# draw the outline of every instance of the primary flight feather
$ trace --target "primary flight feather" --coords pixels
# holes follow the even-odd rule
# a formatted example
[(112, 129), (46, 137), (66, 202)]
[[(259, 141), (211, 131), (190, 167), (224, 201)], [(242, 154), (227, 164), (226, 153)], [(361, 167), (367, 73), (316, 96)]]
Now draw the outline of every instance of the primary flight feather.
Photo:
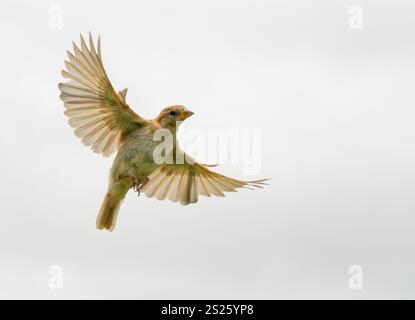
[(69, 123), (83, 143), (95, 152), (108, 156), (117, 151), (110, 173), (108, 190), (98, 215), (96, 225), (98, 229), (114, 230), (120, 205), (130, 188), (144, 193), (149, 197), (154, 197), (160, 200), (167, 199), (184, 205), (197, 202), (199, 195), (224, 197), (224, 192), (233, 192), (240, 188), (261, 187), (266, 179), (253, 181), (243, 181), (227, 177), (210, 170), (208, 165), (198, 163), (186, 155), (175, 142), (171, 151), (176, 161), (177, 154), (182, 155), (183, 162), (161, 163), (154, 160), (153, 151), (161, 143), (153, 137), (158, 129), (168, 129), (176, 140), (177, 124), (194, 114), (183, 106), (177, 105), (165, 107), (155, 119), (147, 120), (136, 114), (126, 102), (127, 88), (117, 93), (113, 88), (105, 71), (102, 60), (100, 38), (98, 38), (96, 49), (92, 37), (89, 33), (89, 47), (81, 34), (80, 48), (73, 42), (73, 53), (67, 51), (69, 60), (65, 62), (66, 69), (61, 74), (69, 81), (59, 84), (60, 96), (64, 103), (65, 113), (69, 118)]

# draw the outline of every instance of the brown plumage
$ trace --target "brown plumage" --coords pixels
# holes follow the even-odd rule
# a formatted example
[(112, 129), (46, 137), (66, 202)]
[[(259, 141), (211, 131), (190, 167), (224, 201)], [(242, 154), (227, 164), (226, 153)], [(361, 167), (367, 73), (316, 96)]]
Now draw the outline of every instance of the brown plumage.
[(161, 142), (153, 140), (158, 129), (168, 129), (176, 138), (177, 124), (194, 114), (181, 105), (170, 106), (163, 109), (155, 119), (147, 120), (136, 114), (126, 103), (127, 88), (117, 93), (112, 86), (106, 73), (102, 62), (100, 40), (95, 48), (91, 35), (89, 35), (89, 48), (81, 34), (81, 49), (73, 44), (74, 54), (68, 52), (69, 61), (65, 61), (66, 70), (62, 70), (62, 75), (70, 81), (58, 84), (70, 124), (81, 141), (95, 152), (108, 156), (117, 151), (110, 174), (108, 190), (97, 218), (97, 229), (114, 230), (121, 202), (132, 187), (150, 197), (154, 197), (160, 200), (167, 199), (184, 205), (197, 202), (199, 195), (224, 197), (224, 192), (234, 192), (239, 188), (262, 188), (266, 179), (253, 181), (243, 181), (227, 177), (210, 170), (208, 165), (198, 163), (186, 155), (175, 142), (170, 152), (175, 155), (180, 154), (185, 162), (159, 163), (153, 159), (153, 152)]

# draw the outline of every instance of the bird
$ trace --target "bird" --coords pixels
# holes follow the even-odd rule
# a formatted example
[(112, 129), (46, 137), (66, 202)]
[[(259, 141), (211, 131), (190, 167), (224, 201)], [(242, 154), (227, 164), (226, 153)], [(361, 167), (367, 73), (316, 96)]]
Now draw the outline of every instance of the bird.
[[(74, 130), (75, 135), (81, 139), (82, 143), (89, 147), (95, 152), (107, 157), (116, 152), (109, 176), (108, 188), (99, 211), (96, 222), (96, 229), (114, 231), (120, 206), (129, 190), (135, 191), (160, 200), (168, 199), (185, 205), (197, 203), (199, 195), (224, 197), (224, 192), (234, 192), (240, 188), (262, 188), (268, 179), (245, 181), (227, 177), (210, 169), (214, 166), (197, 162), (182, 150), (176, 141), (177, 130), (181, 123), (194, 114), (183, 105), (173, 105), (166, 107), (153, 119), (147, 120), (132, 110), (126, 101), (127, 88), (116, 93), (104, 68), (101, 52), (101, 39), (99, 35), (95, 46), (94, 39), (89, 32), (89, 47), (81, 33), (79, 47), (73, 42), (73, 53), (67, 50), (68, 60), (64, 60), (65, 68), (61, 74), (67, 81), (59, 84), (60, 96), (65, 108), (64, 113), (69, 119), (69, 124)], [(172, 135), (174, 142), (170, 150), (165, 150), (174, 160), (169, 162), (154, 161), (154, 150), (162, 143), (153, 137), (158, 130), (168, 130)], [(178, 157), (185, 161), (177, 161)]]

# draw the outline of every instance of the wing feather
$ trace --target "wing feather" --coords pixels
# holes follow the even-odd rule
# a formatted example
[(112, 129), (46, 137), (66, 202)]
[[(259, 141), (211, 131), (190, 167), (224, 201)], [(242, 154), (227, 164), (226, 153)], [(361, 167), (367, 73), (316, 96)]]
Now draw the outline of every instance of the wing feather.
[(197, 202), (199, 195), (210, 197), (212, 195), (220, 197), (224, 197), (226, 192), (235, 192), (240, 188), (261, 188), (268, 179), (249, 181), (244, 181), (231, 178), (225, 176), (210, 170), (207, 166), (195, 162), (192, 164), (186, 163), (182, 165), (168, 164), (161, 165), (148, 177), (149, 181), (143, 189), (144, 193), (149, 197), (155, 197), (159, 200), (163, 200), (167, 198), (174, 202), (179, 202), (184, 205)]
[(64, 102), (65, 110), (65, 115), (69, 117), (69, 124), (75, 129), (75, 133), (86, 146), (90, 146), (93, 151), (107, 156), (116, 151), (123, 139), (131, 132), (141, 126), (146, 125), (147, 121), (131, 110), (125, 100), (126, 89), (117, 94), (112, 86), (104, 68), (101, 56), (101, 45), (99, 37), (96, 50), (91, 34), (89, 34), (89, 47), (81, 34), (80, 47), (73, 43), (73, 53), (67, 51), (69, 61), (65, 61), (66, 70), (62, 70), (62, 76), (69, 81), (65, 83), (60, 83), (59, 88), (61, 92), (60, 98)]
[(159, 200), (164, 200), (166, 197), (168, 193), (173, 180), (174, 180), (175, 175), (170, 172), (167, 172), (163, 180), (162, 180), (155, 196)]

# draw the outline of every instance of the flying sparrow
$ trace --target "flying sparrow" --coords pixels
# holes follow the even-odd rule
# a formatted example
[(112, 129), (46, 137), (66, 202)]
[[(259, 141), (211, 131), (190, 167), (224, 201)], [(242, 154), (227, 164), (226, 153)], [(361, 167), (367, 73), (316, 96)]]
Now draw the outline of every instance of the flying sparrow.
[[(60, 83), (59, 87), (65, 108), (65, 115), (69, 117), (69, 123), (83, 143), (95, 152), (108, 156), (117, 151), (110, 173), (108, 189), (97, 218), (95, 227), (112, 231), (115, 226), (120, 205), (129, 190), (133, 188), (149, 197), (155, 197), (160, 200), (167, 199), (184, 205), (197, 202), (199, 195), (224, 197), (224, 192), (233, 192), (240, 188), (261, 187), (266, 179), (253, 181), (243, 181), (227, 177), (210, 170), (207, 165), (196, 162), (182, 151), (176, 142), (176, 134), (179, 124), (194, 113), (179, 104), (164, 108), (155, 119), (147, 120), (136, 114), (126, 102), (127, 88), (117, 93), (113, 88), (105, 71), (101, 57), (100, 38), (98, 38), (96, 50), (90, 33), (89, 35), (89, 49), (82, 35), (80, 49), (73, 43), (74, 54), (68, 51), (69, 61), (65, 61), (66, 70), (62, 70), (63, 77), (70, 80), (65, 83)], [(161, 143), (153, 136), (159, 129), (168, 129), (172, 134), (174, 143), (170, 152), (174, 161), (170, 163), (160, 163), (154, 159), (154, 150)], [(177, 158), (185, 159), (179, 163)]]

